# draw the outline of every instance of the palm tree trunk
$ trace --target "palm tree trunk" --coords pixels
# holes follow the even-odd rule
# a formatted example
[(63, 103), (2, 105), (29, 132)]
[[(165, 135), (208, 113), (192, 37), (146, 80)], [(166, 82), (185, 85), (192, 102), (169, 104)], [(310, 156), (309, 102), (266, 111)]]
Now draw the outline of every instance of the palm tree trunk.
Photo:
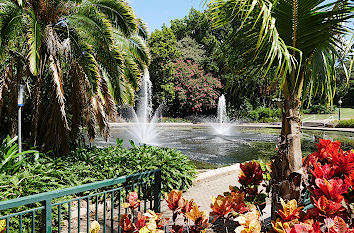
[(272, 162), (272, 219), (276, 219), (275, 211), (281, 207), (280, 202), (280, 198), (287, 200), (295, 199), (300, 201), (301, 185), (302, 174), (301, 176), (302, 159), (301, 140), (300, 141), (301, 131), (300, 133), (301, 127), (300, 123), (301, 121), (301, 114), (300, 112), (301, 102), (300, 98), (295, 95), (290, 94), (286, 87), (284, 91), (285, 100), (282, 107), (282, 126), (280, 140), (278, 147), (278, 153), (275, 157)]

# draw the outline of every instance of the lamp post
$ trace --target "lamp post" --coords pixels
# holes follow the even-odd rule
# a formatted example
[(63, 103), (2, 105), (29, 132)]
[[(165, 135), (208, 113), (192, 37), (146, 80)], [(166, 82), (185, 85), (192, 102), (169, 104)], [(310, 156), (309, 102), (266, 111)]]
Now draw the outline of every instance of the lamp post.
[[(18, 89), (18, 143), (19, 153), (23, 152), (22, 151), (22, 146), (21, 129), (21, 114), (22, 108), (24, 105), (24, 96), (25, 86), (23, 84), (19, 84)], [(19, 158), (21, 161), (22, 157), (22, 156), (20, 156)]]
[(339, 119), (340, 121), (341, 107), (342, 101), (340, 96), (339, 102), (338, 100), (339, 108)]

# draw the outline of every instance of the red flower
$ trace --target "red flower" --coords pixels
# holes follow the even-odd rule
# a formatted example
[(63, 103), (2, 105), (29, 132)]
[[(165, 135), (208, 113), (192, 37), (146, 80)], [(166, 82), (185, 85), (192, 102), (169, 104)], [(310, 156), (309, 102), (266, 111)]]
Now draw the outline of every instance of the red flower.
[(254, 185), (258, 185), (262, 182), (263, 178), (263, 172), (259, 163), (254, 161), (252, 162), (247, 162), (243, 164), (240, 164), (241, 171), (241, 175), (239, 176), (239, 180), (240, 184), (245, 185), (243, 186)]
[(340, 194), (347, 193), (349, 186), (349, 184), (343, 182), (343, 180), (339, 178), (334, 178), (327, 181), (326, 179), (321, 179), (317, 178), (315, 181), (316, 185), (320, 188), (314, 190), (315, 195), (319, 197), (323, 195), (324, 195), (330, 200), (340, 203), (343, 199), (344, 197)]
[(134, 228), (132, 223), (130, 219), (131, 217), (130, 215), (124, 214), (122, 215), (121, 215), (119, 227), (120, 225), (122, 232), (127, 233), (132, 233), (134, 232)]
[(332, 216), (338, 212), (344, 210), (344, 209), (341, 204), (327, 199), (325, 196), (321, 196), (317, 202), (313, 197), (314, 203), (314, 205), (320, 212), (322, 214), (325, 216)]
[(310, 170), (312, 174), (313, 174), (315, 178), (327, 179), (327, 180), (333, 177), (334, 173), (334, 169), (332, 168), (331, 164), (327, 164), (323, 166), (319, 163), (315, 163), (314, 166), (314, 170)]
[(135, 209), (140, 206), (140, 200), (138, 200), (138, 196), (137, 192), (133, 191), (135, 192), (129, 192), (128, 197), (128, 201), (130, 206), (129, 207), (133, 209)]

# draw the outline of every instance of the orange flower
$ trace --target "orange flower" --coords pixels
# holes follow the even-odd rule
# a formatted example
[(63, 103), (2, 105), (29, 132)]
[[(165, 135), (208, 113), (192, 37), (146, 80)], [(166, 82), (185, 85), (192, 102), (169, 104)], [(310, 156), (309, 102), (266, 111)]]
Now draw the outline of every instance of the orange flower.
[(224, 217), (233, 210), (232, 205), (232, 197), (230, 196), (226, 196), (218, 195), (218, 198), (212, 197), (212, 201), (211, 206), (212, 212), (209, 214), (216, 217), (213, 219), (213, 223), (217, 218), (222, 218)]
[(192, 233), (193, 231), (200, 232), (205, 232), (206, 230), (209, 226), (210, 225), (208, 221), (209, 219), (209, 217), (206, 211), (202, 211), (201, 213), (198, 207), (195, 203), (193, 203), (193, 207), (190, 212), (186, 213), (186, 216), (190, 219), (195, 223), (195, 226), (192, 227)]
[(231, 195), (230, 195), (232, 203), (231, 204), (232, 208), (235, 212), (239, 212), (241, 213), (245, 211), (246, 210), (245, 205), (244, 199), (245, 195), (245, 193), (241, 192), (231, 192)]
[(286, 203), (285, 203), (283, 199), (281, 199), (281, 203), (283, 208), (283, 210), (279, 210), (279, 214), (282, 218), (283, 221), (290, 221), (295, 219), (299, 219), (299, 215), (301, 210), (303, 207), (297, 207), (297, 201), (293, 199), (294, 200), (291, 200)]
[(238, 217), (235, 220), (242, 226), (237, 227), (235, 230), (236, 233), (260, 233), (261, 231), (261, 223), (259, 219), (260, 215), (259, 211), (257, 210), (256, 206), (252, 205), (250, 205), (249, 208), (250, 209), (246, 214), (242, 214)]
[(171, 209), (169, 210), (175, 211), (177, 210), (179, 206), (178, 204), (180, 200), (182, 195), (182, 191), (171, 190), (173, 191), (169, 192), (171, 193), (165, 194), (165, 199), (168, 204), (168, 207)]

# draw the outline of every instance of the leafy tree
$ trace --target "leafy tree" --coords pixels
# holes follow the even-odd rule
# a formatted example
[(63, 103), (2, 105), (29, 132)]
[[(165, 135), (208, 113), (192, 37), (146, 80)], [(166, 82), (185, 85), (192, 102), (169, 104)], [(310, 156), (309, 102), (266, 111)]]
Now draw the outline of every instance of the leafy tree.
[(173, 32), (169, 27), (163, 26), (162, 30), (155, 30), (151, 35), (148, 40), (148, 44), (151, 52), (151, 62), (149, 68), (151, 80), (153, 84), (154, 94), (154, 103), (160, 103), (164, 102), (168, 104), (173, 102), (175, 96), (173, 83), (171, 79), (171, 75), (174, 71), (173, 62), (177, 60), (181, 56), (181, 52), (178, 48), (177, 40)]
[[(16, 129), (15, 125), (17, 87), (18, 83), (26, 83), (30, 91), (32, 112), (31, 133), (32, 144), (40, 146), (44, 149), (51, 149), (69, 152), (69, 141), (74, 141), (77, 137), (81, 125), (86, 125), (90, 140), (95, 137), (95, 122), (99, 125), (101, 135), (108, 137), (108, 118), (114, 116), (115, 104), (124, 96), (122, 91), (128, 84), (134, 86), (140, 74), (136, 68), (139, 64), (147, 64), (146, 51), (141, 40), (133, 49), (133, 43), (137, 35), (141, 35), (143, 30), (135, 16), (131, 7), (123, 0), (56, 0), (46, 1), (30, 0), (26, 1), (18, 0), (0, 0), (0, 38), (2, 59), (4, 74), (1, 78), (0, 97), (0, 104), (7, 102), (7, 115), (9, 122), (9, 129), (13, 134)], [(124, 53), (124, 47), (120, 43), (123, 39), (129, 41), (130, 49)], [(143, 62), (136, 64), (138, 58)]]
[(242, 67), (260, 63), (259, 70), (268, 71), (272, 66), (276, 67), (275, 80), (279, 78), (283, 96), (281, 140), (279, 146), (279, 151), (272, 164), (273, 197), (272, 198), (273, 204), (279, 203), (279, 197), (290, 199), (300, 199), (300, 179), (301, 175), (302, 157), (300, 136), (301, 120), (300, 108), (302, 100), (317, 88), (323, 89), (328, 102), (333, 101), (334, 91), (333, 86), (336, 77), (335, 68), (335, 62), (342, 59), (337, 52), (342, 47), (338, 38), (347, 32), (345, 22), (352, 18), (354, 9), (352, 1), (339, 0), (335, 1), (315, 0), (292, 1), (286, 0), (269, 1), (265, 0), (215, 0), (211, 6), (217, 27), (227, 24), (231, 24), (234, 30), (225, 44), (226, 51), (235, 50), (240, 51), (240, 57), (245, 61), (234, 64), (238, 71), (242, 71)]
[(190, 37), (188, 36), (185, 37), (177, 42), (177, 48), (181, 51), (183, 60), (188, 61), (186, 60), (192, 61), (195, 63), (200, 64), (206, 59), (205, 54), (205, 50), (203, 50), (201, 45), (196, 43), (196, 41)]

